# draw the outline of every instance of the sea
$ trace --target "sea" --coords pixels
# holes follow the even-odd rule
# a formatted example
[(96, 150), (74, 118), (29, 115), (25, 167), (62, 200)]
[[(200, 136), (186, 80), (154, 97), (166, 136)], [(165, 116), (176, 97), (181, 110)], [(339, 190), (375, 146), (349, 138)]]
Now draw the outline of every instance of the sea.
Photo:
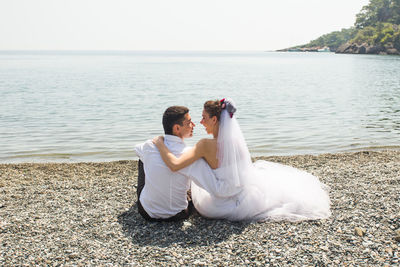
[(208, 138), (200, 122), (203, 103), (208, 100), (230, 97), (237, 105), (236, 117), (239, 122), (252, 156), (288, 155), (334, 153), (369, 150), (400, 149), (400, 57), (387, 55), (353, 55), (329, 53), (246, 51), (0, 51), (0, 163), (38, 162), (96, 162), (137, 159), (133, 146), (163, 133), (162, 114), (167, 107), (174, 105), (187, 106), (196, 125), (193, 138), (185, 139), (186, 145), (193, 146), (200, 138)]

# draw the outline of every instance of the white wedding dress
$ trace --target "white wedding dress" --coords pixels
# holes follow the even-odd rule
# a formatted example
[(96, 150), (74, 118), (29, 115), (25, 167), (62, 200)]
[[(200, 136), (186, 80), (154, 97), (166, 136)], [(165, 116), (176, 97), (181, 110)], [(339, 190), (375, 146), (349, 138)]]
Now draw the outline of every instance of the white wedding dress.
[[(202, 188), (193, 183), (191, 188), (193, 204), (201, 215), (210, 218), (226, 219), (235, 221), (242, 220), (254, 220), (258, 221), (267, 220), (284, 220), (293, 221), (322, 219), (330, 217), (330, 202), (329, 197), (326, 191), (326, 186), (319, 182), (318, 178), (306, 172), (287, 166), (275, 163), (264, 161), (258, 161), (254, 163), (254, 169), (253, 176), (248, 178), (250, 180), (239, 187), (230, 187), (231, 194), (227, 193), (228, 189), (225, 188), (224, 196), (217, 196), (208, 192)], [(224, 172), (220, 169), (215, 169), (214, 174), (220, 181), (228, 179), (230, 177), (224, 177)]]
[(326, 186), (320, 182), (318, 178), (304, 171), (288, 166), (262, 160), (252, 163), (244, 138), (235, 117), (231, 117), (225, 109), (221, 114), (218, 138), (218, 153), (219, 167), (213, 171), (217, 182), (224, 185), (217, 189), (224, 192), (208, 192), (193, 182), (191, 191), (193, 204), (201, 215), (210, 218), (226, 219), (235, 221), (242, 220), (254, 220), (258, 221), (269, 220), (284, 220), (293, 221), (323, 219), (330, 217), (330, 201)]

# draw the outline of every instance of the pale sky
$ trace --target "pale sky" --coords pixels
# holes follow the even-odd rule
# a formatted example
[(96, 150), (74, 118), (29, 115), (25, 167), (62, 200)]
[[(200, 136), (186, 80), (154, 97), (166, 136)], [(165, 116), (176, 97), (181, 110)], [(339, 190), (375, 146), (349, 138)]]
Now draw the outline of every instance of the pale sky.
[(352, 26), (355, 21), (355, 16), (363, 6), (368, 4), (368, 0), (219, 0), (51, 0), (0, 0), (0, 50), (257, 50), (261, 51), (278, 49), (306, 43), (320, 35)]

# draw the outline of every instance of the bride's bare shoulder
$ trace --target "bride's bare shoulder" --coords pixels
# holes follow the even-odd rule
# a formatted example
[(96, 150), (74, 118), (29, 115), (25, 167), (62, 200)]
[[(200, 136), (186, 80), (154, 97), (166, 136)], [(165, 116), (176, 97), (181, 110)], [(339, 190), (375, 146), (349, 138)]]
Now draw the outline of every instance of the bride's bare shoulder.
[(199, 139), (198, 144), (202, 146), (208, 146), (206, 147), (212, 146), (216, 146), (217, 142), (217, 141), (218, 140), (214, 139), (205, 138), (200, 140)]
[(216, 169), (218, 166), (218, 161), (216, 157), (217, 149), (217, 140), (215, 139), (201, 139), (198, 143), (201, 153), (202, 156), (207, 162), (212, 169)]
[(201, 139), (198, 143), (197, 145), (201, 151), (203, 151), (204, 154), (214, 155), (216, 153), (217, 147), (217, 143), (216, 139)]

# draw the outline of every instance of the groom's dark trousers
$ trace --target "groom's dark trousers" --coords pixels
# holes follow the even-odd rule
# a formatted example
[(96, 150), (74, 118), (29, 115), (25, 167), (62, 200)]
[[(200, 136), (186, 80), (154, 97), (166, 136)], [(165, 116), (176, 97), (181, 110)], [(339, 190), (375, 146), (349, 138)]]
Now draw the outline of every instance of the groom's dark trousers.
[(160, 222), (164, 221), (168, 222), (173, 221), (177, 221), (188, 218), (189, 216), (193, 211), (193, 204), (191, 200), (190, 199), (188, 207), (175, 215), (169, 218), (162, 219), (160, 218), (153, 218), (149, 216), (143, 207), (140, 201), (140, 195), (145, 185), (145, 174), (142, 161), (140, 159), (138, 162), (138, 174), (137, 195), (137, 201), (138, 211), (144, 219), (148, 220), (149, 221), (155, 221)]

